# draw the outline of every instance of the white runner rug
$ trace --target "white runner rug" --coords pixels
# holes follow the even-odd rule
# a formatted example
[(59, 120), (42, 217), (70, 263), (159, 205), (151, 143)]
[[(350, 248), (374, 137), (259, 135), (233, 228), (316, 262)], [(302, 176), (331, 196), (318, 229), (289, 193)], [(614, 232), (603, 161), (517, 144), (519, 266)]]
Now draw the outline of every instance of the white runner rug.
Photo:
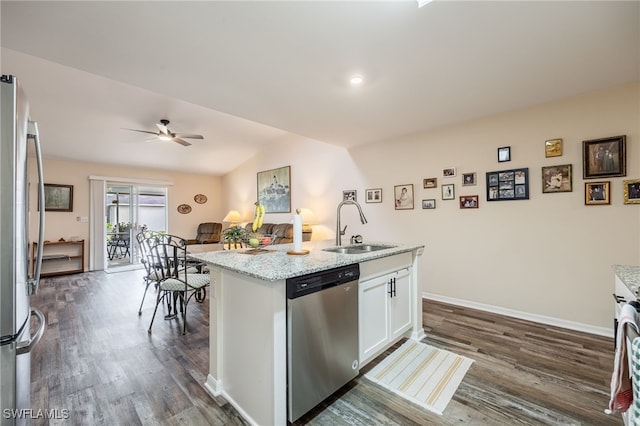
[(441, 415), (473, 362), (473, 360), (423, 343), (408, 340), (364, 376), (366, 378), (419, 405), (431, 411)]

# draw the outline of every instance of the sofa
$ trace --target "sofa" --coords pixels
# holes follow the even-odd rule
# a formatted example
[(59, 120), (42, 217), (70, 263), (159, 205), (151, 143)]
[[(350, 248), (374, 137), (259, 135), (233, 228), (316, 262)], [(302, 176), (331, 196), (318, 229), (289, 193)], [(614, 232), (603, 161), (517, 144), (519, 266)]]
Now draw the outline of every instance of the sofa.
[[(275, 236), (273, 244), (280, 244), (293, 243), (293, 224), (289, 223), (281, 223), (277, 224), (271, 223), (263, 223), (262, 226), (254, 232), (265, 235), (269, 234)], [(303, 230), (302, 237), (302, 241), (311, 241), (312, 231), (310, 228), (307, 230)], [(248, 223), (245, 227), (246, 232), (253, 234), (252, 223)]]
[(206, 244), (217, 243), (221, 241), (222, 223), (207, 222), (209, 223), (200, 223), (197, 229), (197, 233), (195, 239), (191, 239), (187, 240), (187, 245), (200, 244)]

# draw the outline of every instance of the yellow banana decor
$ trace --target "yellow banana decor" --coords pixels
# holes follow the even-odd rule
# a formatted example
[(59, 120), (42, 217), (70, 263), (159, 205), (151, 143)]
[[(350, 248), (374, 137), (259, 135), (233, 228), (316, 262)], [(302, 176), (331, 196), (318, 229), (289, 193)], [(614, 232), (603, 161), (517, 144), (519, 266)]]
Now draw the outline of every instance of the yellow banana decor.
[(256, 202), (255, 217), (252, 225), (252, 229), (254, 232), (258, 230), (262, 225), (265, 213), (265, 207), (261, 204), (258, 202)]

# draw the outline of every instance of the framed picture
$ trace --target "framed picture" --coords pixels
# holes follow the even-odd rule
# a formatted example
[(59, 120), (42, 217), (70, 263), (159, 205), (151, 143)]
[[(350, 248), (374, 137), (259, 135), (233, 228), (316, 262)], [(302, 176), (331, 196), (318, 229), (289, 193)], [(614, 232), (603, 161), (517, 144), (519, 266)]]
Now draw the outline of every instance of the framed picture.
[(455, 199), (455, 191), (454, 184), (444, 184), (446, 185), (442, 185), (442, 199), (445, 200), (451, 200)]
[(585, 183), (585, 205), (610, 205), (610, 181), (602, 181), (600, 182), (589, 182)]
[(423, 180), (423, 188), (427, 189), (436, 188), (437, 186), (437, 178), (426, 178), (424, 179)]
[(456, 175), (456, 168), (445, 168), (447, 169), (443, 169), (443, 176), (446, 177), (455, 177)]
[(553, 139), (545, 141), (545, 157), (549, 158), (550, 157), (562, 156), (562, 139)]
[(49, 184), (45, 183), (44, 186), (45, 211), (69, 212), (73, 212), (73, 186), (69, 185)]
[(264, 206), (266, 213), (287, 213), (291, 211), (290, 173), (290, 166), (286, 166), (275, 169), (259, 172), (257, 174), (257, 192), (258, 202)]
[(640, 204), (640, 178), (635, 180), (627, 180), (623, 181), (624, 204)]
[(422, 201), (422, 209), (435, 209), (436, 207), (436, 200), (434, 199), (425, 199), (423, 200)]
[(478, 208), (478, 195), (467, 195), (465, 196), (460, 196), (459, 199), (460, 207), (461, 209)]
[(520, 200), (529, 199), (529, 189), (528, 168), (505, 170), (486, 173), (487, 201)]
[(507, 162), (511, 160), (510, 147), (500, 147), (497, 149), (498, 155), (498, 162)]
[(471, 186), (476, 185), (476, 173), (474, 172), (472, 173), (463, 173), (462, 176), (462, 185), (465, 186)]
[(592, 179), (606, 177), (613, 177), (626, 176), (626, 135), (613, 137), (583, 141), (583, 179)]
[(404, 185), (398, 185), (394, 186), (395, 210), (414, 209), (413, 194), (413, 184), (408, 184)]
[(365, 191), (366, 195), (365, 202), (368, 203), (381, 203), (382, 201), (382, 189), (380, 188), (377, 188), (373, 189), (368, 189)]
[(357, 191), (355, 190), (344, 190), (343, 193), (343, 201), (349, 200), (353, 201), (357, 201)]
[(542, 192), (545, 193), (568, 192), (572, 192), (572, 164), (566, 164), (564, 165), (542, 167)]

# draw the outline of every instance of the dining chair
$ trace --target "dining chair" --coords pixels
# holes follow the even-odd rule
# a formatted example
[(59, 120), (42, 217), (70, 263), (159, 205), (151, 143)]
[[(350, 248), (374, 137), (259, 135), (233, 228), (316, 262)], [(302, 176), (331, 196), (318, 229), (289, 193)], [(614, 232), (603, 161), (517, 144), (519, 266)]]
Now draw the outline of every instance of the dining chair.
[(148, 241), (151, 237), (152, 233), (146, 230), (137, 234), (136, 237), (140, 251), (140, 259), (145, 269), (146, 274), (143, 278), (145, 287), (142, 300), (140, 305), (138, 314), (142, 315), (142, 307), (149, 287), (151, 283), (156, 283), (156, 289), (159, 285), (158, 279), (159, 275), (157, 274), (150, 258), (150, 252), (148, 246)]
[(193, 265), (188, 256), (187, 249), (187, 240), (177, 236), (167, 234), (150, 236), (146, 241), (149, 252), (149, 257), (156, 279), (159, 284), (159, 290), (154, 311), (148, 331), (150, 334), (159, 305), (165, 300), (170, 301), (173, 297), (173, 314), (169, 307), (169, 314), (164, 319), (172, 319), (177, 317), (177, 303), (179, 300), (183, 321), (183, 330), (182, 334), (186, 334), (187, 320), (187, 308), (191, 299), (194, 298), (198, 301), (203, 301), (203, 295), (206, 287), (210, 285), (210, 275), (206, 273), (196, 273), (197, 266)]

